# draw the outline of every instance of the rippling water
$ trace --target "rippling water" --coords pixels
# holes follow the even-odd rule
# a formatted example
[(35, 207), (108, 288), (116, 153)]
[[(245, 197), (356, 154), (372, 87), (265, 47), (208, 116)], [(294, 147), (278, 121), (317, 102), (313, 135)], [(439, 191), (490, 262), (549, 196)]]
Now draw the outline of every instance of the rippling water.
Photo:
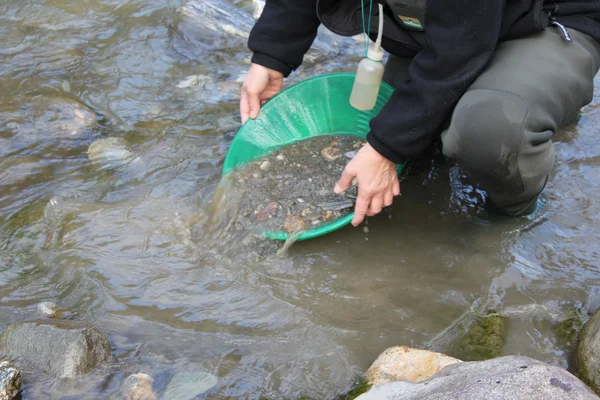
[[(402, 181), (402, 195), (391, 209), (368, 221), (368, 229), (348, 227), (319, 239), (293, 244), (286, 253), (277, 254), (278, 244), (224, 236), (225, 219), (214, 217), (210, 202), (219, 182), (221, 164), (239, 123), (237, 98), (250, 55), (244, 43), (253, 21), (250, 2), (162, 0), (42, 1), (5, 0), (0, 6), (0, 302), (0, 327), (35, 316), (36, 303), (51, 300), (70, 310), (73, 318), (93, 321), (107, 334), (114, 350), (114, 362), (68, 388), (49, 379), (27, 374), (24, 398), (55, 398), (66, 393), (78, 398), (118, 398), (120, 385), (130, 373), (144, 372), (153, 376), (161, 394), (175, 372), (204, 370), (219, 377), (217, 385), (198, 398), (293, 398), (303, 395), (326, 400), (344, 392), (385, 347), (399, 344), (440, 349), (451, 335), (447, 329), (469, 310), (494, 307), (510, 314), (509, 337), (503, 353), (527, 355), (566, 367), (567, 352), (555, 335), (551, 323), (577, 305), (593, 306), (600, 276), (598, 260), (599, 224), (600, 147), (596, 134), (600, 111), (600, 97), (582, 111), (581, 118), (556, 137), (557, 160), (554, 175), (544, 195), (542, 210), (530, 219), (488, 218), (481, 206), (484, 194), (468, 184), (459, 169), (436, 154), (411, 167)], [(292, 81), (325, 72), (353, 70), (363, 48), (351, 39), (340, 39), (324, 32)], [(88, 145), (102, 137), (120, 138), (127, 148), (128, 160), (89, 161)]]

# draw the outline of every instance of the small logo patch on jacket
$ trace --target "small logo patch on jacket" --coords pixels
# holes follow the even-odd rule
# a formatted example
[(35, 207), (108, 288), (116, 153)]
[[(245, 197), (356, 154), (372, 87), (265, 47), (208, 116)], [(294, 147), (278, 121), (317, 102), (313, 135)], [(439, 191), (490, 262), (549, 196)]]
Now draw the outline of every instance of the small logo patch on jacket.
[(403, 24), (409, 27), (419, 29), (423, 29), (421, 22), (419, 19), (405, 16), (401, 15), (398, 15), (399, 19), (401, 20)]

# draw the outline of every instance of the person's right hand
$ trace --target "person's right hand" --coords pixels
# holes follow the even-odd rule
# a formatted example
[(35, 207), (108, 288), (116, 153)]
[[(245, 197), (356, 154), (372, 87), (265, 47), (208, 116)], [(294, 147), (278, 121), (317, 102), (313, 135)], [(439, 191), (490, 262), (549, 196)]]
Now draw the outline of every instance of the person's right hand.
[(250, 68), (246, 77), (242, 88), (240, 104), (240, 112), (243, 125), (248, 118), (256, 118), (262, 105), (269, 99), (281, 91), (283, 84), (283, 73), (253, 63)]

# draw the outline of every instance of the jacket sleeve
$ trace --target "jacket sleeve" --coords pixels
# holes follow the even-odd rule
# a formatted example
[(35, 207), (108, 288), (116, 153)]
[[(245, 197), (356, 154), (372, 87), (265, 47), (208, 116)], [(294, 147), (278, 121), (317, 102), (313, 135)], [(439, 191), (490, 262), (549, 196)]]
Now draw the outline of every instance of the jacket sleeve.
[(420, 155), (429, 147), (441, 130), (459, 99), (483, 70), (491, 58), (500, 35), (501, 24), (505, 0), (487, 0), (483, 1), (463, 0), (429, 0), (425, 17), (425, 33), (430, 46), (416, 54), (409, 67), (409, 80), (396, 89), (379, 114), (371, 120), (369, 133), (367, 139), (370, 145), (382, 155), (392, 161), (400, 163)]
[(266, 0), (266, 4), (260, 17), (252, 29), (249, 37), (248, 46), (253, 53), (252, 62), (281, 72), (287, 77), (290, 73), (301, 65), (304, 55), (310, 48), (316, 36), (320, 23), (316, 7), (317, 0)]

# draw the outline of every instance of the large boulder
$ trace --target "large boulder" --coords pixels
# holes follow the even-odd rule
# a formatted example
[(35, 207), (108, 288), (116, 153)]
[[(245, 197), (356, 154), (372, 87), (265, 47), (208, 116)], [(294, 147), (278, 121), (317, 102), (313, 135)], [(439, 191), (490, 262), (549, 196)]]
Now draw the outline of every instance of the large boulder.
[(600, 399), (582, 382), (565, 370), (527, 357), (515, 356), (507, 356), (485, 361), (456, 363), (446, 367), (432, 377), (419, 383), (400, 381), (378, 386), (356, 398), (358, 400), (401, 400), (421, 399), (436, 400), (462, 399), (477, 400), (512, 400), (516, 399), (539, 400), (584, 400)]
[(22, 381), (20, 372), (11, 362), (5, 361), (0, 363), (0, 400), (10, 400), (16, 397), (20, 391), (22, 386)]
[(600, 311), (597, 311), (593, 317), (586, 323), (580, 335), (580, 340), (574, 355), (571, 368), (576, 375), (590, 386), (596, 393), (600, 394)]
[(109, 359), (111, 352), (110, 344), (104, 334), (92, 324), (81, 321), (51, 320), (39, 320), (13, 324), (6, 328), (0, 336), (0, 352), (19, 358), (28, 368), (50, 375), (61, 378), (68, 378), (85, 375)]

